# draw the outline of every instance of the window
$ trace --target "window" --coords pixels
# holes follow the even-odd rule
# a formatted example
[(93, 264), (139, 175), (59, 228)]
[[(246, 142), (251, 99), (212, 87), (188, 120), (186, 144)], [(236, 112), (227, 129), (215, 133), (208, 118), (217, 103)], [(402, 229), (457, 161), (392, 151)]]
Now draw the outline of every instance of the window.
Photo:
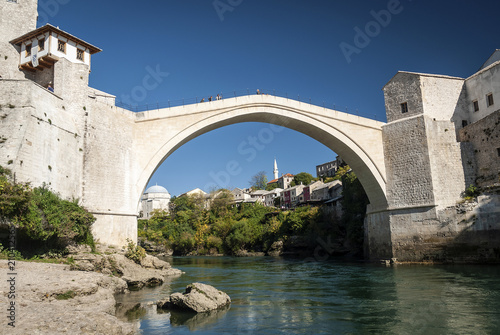
[(494, 104), (493, 95), (491, 92), (490, 94), (488, 94), (486, 95), (487, 103), (487, 107), (489, 107), (493, 105)]
[(408, 106), (407, 102), (405, 102), (401, 104), (401, 112), (403, 113), (407, 113), (408, 111)]
[(462, 120), (462, 127), (466, 127), (468, 125), (468, 121), (466, 120)]
[(497, 148), (497, 154), (500, 158), (500, 148)]
[(31, 52), (32, 44), (27, 44), (25, 50), (25, 55), (26, 57), (30, 57), (31, 56)]
[(84, 51), (80, 49), (77, 49), (77, 59), (81, 61), (84, 61)]
[(474, 100), (473, 103), (473, 108), (474, 112), (480, 111), (479, 110), (479, 105), (477, 100)]
[(56, 49), (60, 52), (66, 53), (66, 43), (60, 40), (58, 40), (58, 49)]
[(42, 39), (38, 40), (38, 51), (43, 51), (45, 46), (45, 39)]

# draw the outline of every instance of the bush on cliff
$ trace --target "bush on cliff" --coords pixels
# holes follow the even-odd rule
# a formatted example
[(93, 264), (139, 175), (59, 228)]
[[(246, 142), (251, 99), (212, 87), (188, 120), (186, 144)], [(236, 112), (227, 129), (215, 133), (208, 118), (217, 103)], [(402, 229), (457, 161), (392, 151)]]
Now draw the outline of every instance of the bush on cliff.
[(77, 201), (68, 201), (62, 199), (45, 185), (32, 189), (28, 183), (16, 183), (12, 181), (11, 174), (9, 170), (0, 167), (0, 222), (5, 230), (8, 224), (14, 225), (17, 229), (17, 247), (22, 252), (30, 254), (37, 254), (46, 252), (52, 249), (62, 249), (73, 243), (90, 245), (94, 249), (94, 242), (91, 232), (91, 227), (95, 219), (93, 215), (78, 205)]

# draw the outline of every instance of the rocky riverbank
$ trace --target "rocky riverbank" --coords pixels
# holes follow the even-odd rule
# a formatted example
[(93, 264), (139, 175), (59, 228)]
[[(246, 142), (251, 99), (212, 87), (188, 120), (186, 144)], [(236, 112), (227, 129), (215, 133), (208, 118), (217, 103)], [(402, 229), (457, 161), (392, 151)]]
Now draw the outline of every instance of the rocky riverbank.
[[(99, 253), (92, 253), (84, 248), (74, 248), (67, 259), (69, 264), (55, 264), (15, 261), (15, 282), (0, 285), (0, 305), (2, 306), (0, 334), (117, 334), (137, 334), (137, 326), (120, 320), (115, 315), (116, 302), (114, 296), (118, 293), (127, 293), (129, 288), (162, 283), (167, 276), (177, 276), (181, 274), (180, 270), (171, 268), (170, 264), (148, 254), (139, 265), (125, 257), (122, 250), (101, 249)], [(5, 274), (4, 278), (9, 276), (11, 264), (6, 260), (0, 260), (0, 271)], [(7, 311), (8, 306), (15, 306), (12, 312)], [(13, 316), (9, 321), (8, 316)]]

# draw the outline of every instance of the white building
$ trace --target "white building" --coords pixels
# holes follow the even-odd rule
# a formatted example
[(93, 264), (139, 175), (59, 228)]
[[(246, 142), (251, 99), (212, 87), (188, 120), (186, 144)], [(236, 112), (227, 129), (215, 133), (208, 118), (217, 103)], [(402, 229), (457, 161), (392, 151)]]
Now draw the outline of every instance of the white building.
[(234, 202), (238, 204), (238, 203), (242, 203), (247, 202), (252, 198), (249, 192), (246, 190), (238, 188), (236, 188), (231, 191), (234, 197)]
[(336, 180), (331, 182), (327, 183), (322, 184), (324, 185), (318, 187), (311, 191), (311, 200), (314, 201), (324, 201), (326, 200), (331, 199), (331, 194), (330, 190), (335, 187), (337, 190), (337, 186), (341, 188), (342, 184), (340, 180)]
[(251, 193), (251, 195), (252, 199), (256, 199), (259, 202), (263, 204), (265, 204), (265, 198), (268, 191), (264, 190), (257, 190)]
[(270, 207), (275, 207), (275, 199), (281, 197), (283, 190), (284, 189), (278, 188), (268, 191), (267, 192), (265, 195), (265, 206)]
[(140, 213), (139, 218), (150, 219), (154, 210), (163, 210), (168, 211), (170, 202), (171, 196), (167, 190), (161, 186), (156, 185), (148, 188), (143, 195), (141, 199)]
[[(66, 79), (70, 78), (77, 81), (74, 77), (78, 78), (81, 76), (80, 81), (87, 83), (91, 62), (91, 55), (100, 52), (101, 49), (47, 23), (46, 25), (25, 34), (10, 41), (11, 44), (15, 46), (19, 53), (19, 68), (29, 74), (31, 79), (46, 88), (49, 84), (54, 88), (55, 93), (61, 95), (62, 90), (61, 86), (68, 84)], [(60, 63), (64, 60), (68, 60), (70, 64), (88, 66), (82, 71), (87, 73), (77, 76), (73, 73), (61, 63), (56, 71), (56, 63)]]
[(179, 197), (186, 196), (200, 196), (205, 198), (207, 195), (208, 194), (199, 188), (194, 188), (196, 189), (191, 190), (180, 195), (179, 196)]
[[(17, 38), (11, 41), (12, 44), (20, 46), (21, 51), (20, 58), (20, 67), (29, 70), (35, 69), (39, 66), (43, 68), (61, 58), (65, 58), (74, 63), (83, 63), (90, 66), (90, 56), (102, 50), (72, 35), (49, 24), (46, 25)], [(37, 55), (36, 60), (33, 58)], [(41, 66), (36, 64), (42, 64)]]

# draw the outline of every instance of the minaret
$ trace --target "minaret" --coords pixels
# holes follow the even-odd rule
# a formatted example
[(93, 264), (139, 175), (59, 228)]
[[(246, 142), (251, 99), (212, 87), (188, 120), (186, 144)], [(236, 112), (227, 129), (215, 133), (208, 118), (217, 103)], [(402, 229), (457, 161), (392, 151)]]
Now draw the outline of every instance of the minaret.
[(279, 178), (278, 173), (278, 171), (276, 159), (274, 159), (274, 169), (273, 171), (274, 175), (274, 179), (278, 179)]

